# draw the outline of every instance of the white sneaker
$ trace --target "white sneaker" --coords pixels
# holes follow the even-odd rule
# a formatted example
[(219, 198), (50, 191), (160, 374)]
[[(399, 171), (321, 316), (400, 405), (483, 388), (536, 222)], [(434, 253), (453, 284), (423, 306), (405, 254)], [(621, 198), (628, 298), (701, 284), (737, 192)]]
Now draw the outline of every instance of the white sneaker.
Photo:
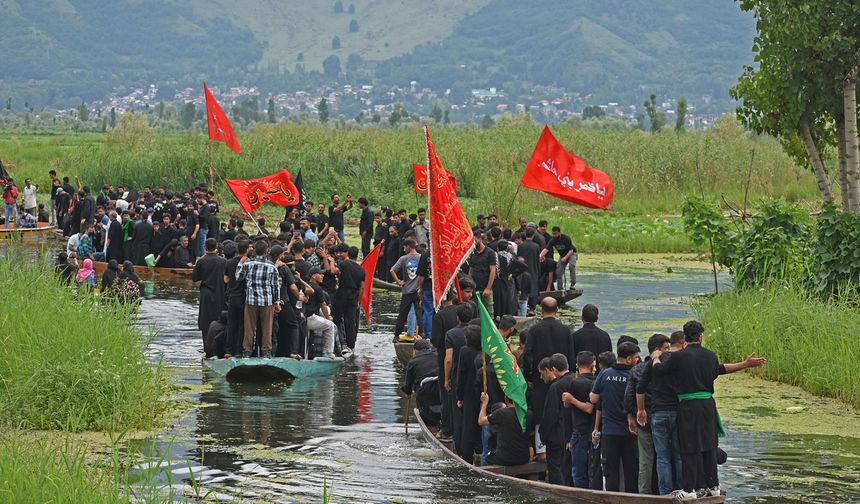
[(696, 492), (687, 492), (683, 490), (676, 490), (672, 492), (669, 495), (678, 501), (687, 501), (696, 500), (698, 497)]
[(717, 485), (706, 490), (706, 496), (711, 496), (716, 497), (721, 495), (721, 490), (719, 485)]

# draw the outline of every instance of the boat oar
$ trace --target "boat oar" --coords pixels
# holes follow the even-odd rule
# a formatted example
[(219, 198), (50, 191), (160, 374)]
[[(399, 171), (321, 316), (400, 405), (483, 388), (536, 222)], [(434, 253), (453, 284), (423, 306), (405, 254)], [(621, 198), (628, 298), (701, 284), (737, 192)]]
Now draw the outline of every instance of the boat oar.
[(409, 422), (411, 407), (412, 393), (407, 396), (406, 410), (405, 421), (405, 425), (406, 435), (408, 435), (408, 430)]

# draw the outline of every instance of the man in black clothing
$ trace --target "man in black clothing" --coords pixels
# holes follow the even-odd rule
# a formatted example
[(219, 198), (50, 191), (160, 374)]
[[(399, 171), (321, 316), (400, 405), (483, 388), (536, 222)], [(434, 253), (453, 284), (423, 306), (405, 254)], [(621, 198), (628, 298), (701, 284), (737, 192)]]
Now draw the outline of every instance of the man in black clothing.
[(206, 254), (195, 264), (191, 278), (195, 282), (200, 282), (198, 320), (198, 327), (202, 333), (202, 339), (205, 344), (208, 329), (211, 322), (218, 319), (225, 304), (224, 278), (226, 269), (226, 260), (217, 253), (217, 240), (208, 238), (205, 243)]
[[(246, 296), (246, 280), (236, 280), (236, 270), (242, 258), (246, 256), (250, 245), (249, 240), (241, 240), (235, 246), (235, 255), (226, 261), (223, 281), (226, 285), (225, 295), (227, 299), (228, 315), (228, 322), (226, 331), (225, 358), (231, 357), (235, 355), (241, 355), (242, 349), (244, 321), (244, 307)], [(225, 255), (228, 255), (227, 247), (225, 247)]]
[[(556, 319), (558, 306), (557, 301), (550, 296), (541, 301), (542, 320), (534, 324), (528, 331), (526, 343), (522, 359), (522, 369), (526, 381), (532, 384), (530, 403), (530, 408), (534, 411), (536, 424), (540, 427), (548, 385), (541, 380), (538, 365), (542, 359), (549, 357), (555, 353), (559, 353), (567, 357), (568, 361), (572, 360), (573, 347), (570, 328)], [(536, 450), (538, 454), (544, 452), (540, 437), (540, 430), (536, 428)]]
[(566, 447), (571, 434), (570, 415), (566, 414), (563, 407), (562, 396), (570, 387), (571, 382), (575, 379), (575, 374), (569, 372), (569, 366), (567, 356), (557, 353), (549, 357), (547, 375), (553, 381), (549, 384), (540, 427), (540, 434), (541, 440), (546, 446), (547, 474), (549, 483), (570, 486), (571, 478), (571, 465), (570, 454)]
[[(571, 381), (566, 392), (562, 394), (562, 401), (565, 408), (569, 408), (572, 431), (570, 442), (570, 448), (573, 486), (580, 488), (595, 488), (589, 478), (590, 470), (590, 465), (600, 465), (599, 451), (594, 448), (590, 438), (594, 427), (594, 413), (596, 406), (590, 402), (589, 395), (595, 378), (596, 360), (595, 356), (590, 350), (578, 353), (576, 363), (578, 376)], [(598, 489), (602, 489), (602, 480), (600, 485)]]
[[(459, 306), (452, 303), (456, 298), (456, 294), (453, 289), (449, 293), (447, 299), (443, 301), (442, 307), (433, 317), (431, 333), (431, 344), (436, 348), (438, 372), (440, 379), (439, 387), (442, 410), (441, 429), (438, 436), (442, 439), (450, 439), (453, 435), (452, 414), (447, 390), (445, 386), (445, 368), (446, 352), (445, 341), (447, 332), (458, 325), (457, 310)], [(474, 287), (469, 283), (461, 282), (461, 291), (464, 302), (471, 300)]]
[(80, 207), (80, 224), (93, 224), (95, 221), (96, 203), (90, 192), (90, 188), (86, 185), (83, 189), (82, 199), (76, 204), (76, 207)]
[(740, 363), (720, 364), (714, 352), (702, 346), (703, 326), (697, 321), (689, 321), (683, 327), (687, 347), (682, 351), (673, 353), (663, 364), (661, 354), (658, 350), (651, 356), (655, 374), (665, 373), (671, 375), (679, 400), (677, 419), (682, 462), (683, 484), (682, 499), (693, 498), (698, 493), (714, 496), (720, 494), (717, 463), (718, 417), (713, 395), (715, 379), (720, 375), (764, 365), (767, 361), (752, 354)]
[(533, 309), (538, 298), (539, 292), (541, 290), (540, 281), (541, 272), (540, 267), (540, 248), (534, 241), (534, 230), (527, 230), (525, 234), (519, 232), (515, 238), (517, 245), (517, 256), (522, 258), (527, 269), (533, 280), (531, 289), (529, 293), (529, 306)]
[(485, 393), (481, 393), (481, 407), (478, 418), (478, 424), (483, 427), (489, 425), (494, 427), (496, 431), (496, 448), (487, 455), (487, 464), (494, 465), (512, 466), (527, 464), (531, 459), (532, 451), (529, 433), (532, 429), (533, 417), (531, 410), (526, 412), (526, 429), (523, 429), (513, 404), (506, 396), (503, 404), (494, 404), (493, 412), (487, 415), (487, 406), (489, 402), (489, 396)]
[(492, 288), (497, 276), (497, 262), (496, 252), (491, 249), (484, 244), (484, 237), (483, 233), (477, 233), (475, 242), (476, 244), (475, 249), (468, 259), (469, 269), (469, 273), (476, 285), (476, 293), (482, 296), (482, 300), (489, 313), (493, 313), (493, 305)]
[(457, 306), (457, 317), (459, 324), (446, 333), (444, 341), (445, 352), (443, 380), (443, 385), (448, 393), (449, 407), (451, 412), (453, 437), (455, 448), (455, 452), (459, 453), (462, 429), (462, 411), (456, 406), (456, 379), (458, 375), (459, 355), (461, 348), (466, 344), (465, 331), (466, 327), (475, 314), (474, 304), (469, 303), (463, 303)]
[(588, 351), (597, 356), (606, 351), (612, 351), (612, 344), (609, 334), (595, 325), (598, 320), (599, 312), (598, 308), (592, 304), (586, 304), (581, 311), (581, 318), (584, 325), (573, 333), (573, 349), (574, 355), (579, 355), (579, 352)]
[[(145, 209), (140, 215), (140, 220), (134, 224), (132, 245), (134, 257), (134, 264), (140, 266), (146, 266), (145, 257), (151, 253), (151, 243), (154, 232), (153, 226), (149, 221), (149, 214)], [(217, 311), (212, 320), (217, 319), (222, 307), (218, 307)], [(208, 321), (206, 326), (208, 329)]]
[(362, 257), (366, 257), (369, 253), (371, 249), (370, 245), (373, 234), (374, 216), (373, 212), (369, 207), (369, 202), (365, 197), (361, 197), (358, 201), (361, 212), (359, 224), (359, 231), (361, 239), (361, 245)]
[(427, 339), (420, 339), (415, 342), (413, 349), (413, 356), (406, 366), (404, 383), (401, 390), (407, 395), (411, 395), (413, 391), (416, 392), (416, 403), (423, 421), (429, 425), (438, 426), (440, 422), (440, 401), (438, 391), (438, 369), (435, 356), (430, 343)]
[(571, 240), (570, 237), (561, 233), (560, 227), (554, 226), (552, 229), (552, 238), (546, 245), (544, 249), (541, 253), (541, 260), (544, 260), (550, 249), (555, 249), (559, 254), (559, 259), (557, 262), (555, 274), (558, 290), (565, 290), (564, 282), (565, 278), (565, 270), (569, 269), (571, 279), (570, 288), (573, 289), (576, 283), (576, 268), (577, 256), (576, 249)]
[[(335, 230), (342, 243), (345, 239), (344, 232), (344, 212), (352, 208), (353, 204), (351, 195), (347, 194), (345, 201), (341, 203), (339, 195), (333, 194), (331, 197), (332, 205), (330, 205), (329, 210), (328, 223), (329, 227)], [(324, 235), (318, 235), (322, 240)]]
[(343, 353), (353, 350), (356, 342), (358, 330), (358, 301), (361, 295), (363, 283), (365, 279), (365, 271), (356, 261), (358, 254), (358, 248), (340, 244), (334, 250), (336, 261), (336, 267), (333, 272), (338, 276), (337, 289), (333, 298), (333, 315), (334, 321), (344, 332), (346, 348), (341, 349)]

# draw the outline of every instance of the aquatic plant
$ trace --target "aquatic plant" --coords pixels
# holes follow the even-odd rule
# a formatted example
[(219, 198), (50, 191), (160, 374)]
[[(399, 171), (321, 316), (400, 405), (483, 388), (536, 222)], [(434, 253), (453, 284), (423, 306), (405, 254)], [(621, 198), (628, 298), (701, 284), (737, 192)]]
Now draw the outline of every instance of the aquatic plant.
[(10, 249), (0, 264), (0, 306), (4, 307), (0, 320), (0, 331), (3, 343), (0, 347), (0, 423), (26, 429), (77, 431), (90, 430), (118, 431), (128, 428), (146, 428), (155, 424), (162, 409), (166, 384), (160, 366), (147, 362), (143, 356), (147, 339), (134, 325), (134, 307), (101, 300), (91, 293), (74, 290), (60, 281), (47, 260), (34, 261), (20, 250)]

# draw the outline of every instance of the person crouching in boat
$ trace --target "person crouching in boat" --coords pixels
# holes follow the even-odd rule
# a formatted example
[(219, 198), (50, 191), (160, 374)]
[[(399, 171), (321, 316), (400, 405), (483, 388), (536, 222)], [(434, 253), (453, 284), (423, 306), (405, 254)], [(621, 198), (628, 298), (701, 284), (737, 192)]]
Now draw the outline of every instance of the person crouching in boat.
[(326, 301), (326, 296), (324, 291), (320, 284), (323, 280), (324, 274), (324, 270), (314, 267), (309, 270), (310, 280), (308, 284), (313, 291), (305, 305), (305, 314), (307, 322), (307, 327), (309, 331), (321, 331), (323, 334), (323, 352), (322, 357), (329, 358), (334, 358), (334, 345), (337, 328), (333, 321), (329, 306)]
[(478, 419), (479, 426), (491, 426), (495, 431), (495, 446), (486, 457), (487, 464), (494, 465), (513, 466), (527, 464), (532, 458), (534, 454), (530, 434), (533, 429), (533, 417), (530, 409), (526, 414), (526, 429), (523, 430), (519, 420), (513, 403), (508, 397), (504, 397), (504, 403), (494, 403), (488, 415), (489, 394), (482, 393), (480, 397), (481, 404)]
[(406, 366), (406, 376), (402, 389), (406, 396), (416, 392), (416, 403), (423, 422), (429, 426), (438, 427), (441, 422), (441, 404), (438, 379), (438, 371), (435, 354), (432, 350), (432, 345), (428, 339), (419, 339), (413, 345), (413, 356)]

